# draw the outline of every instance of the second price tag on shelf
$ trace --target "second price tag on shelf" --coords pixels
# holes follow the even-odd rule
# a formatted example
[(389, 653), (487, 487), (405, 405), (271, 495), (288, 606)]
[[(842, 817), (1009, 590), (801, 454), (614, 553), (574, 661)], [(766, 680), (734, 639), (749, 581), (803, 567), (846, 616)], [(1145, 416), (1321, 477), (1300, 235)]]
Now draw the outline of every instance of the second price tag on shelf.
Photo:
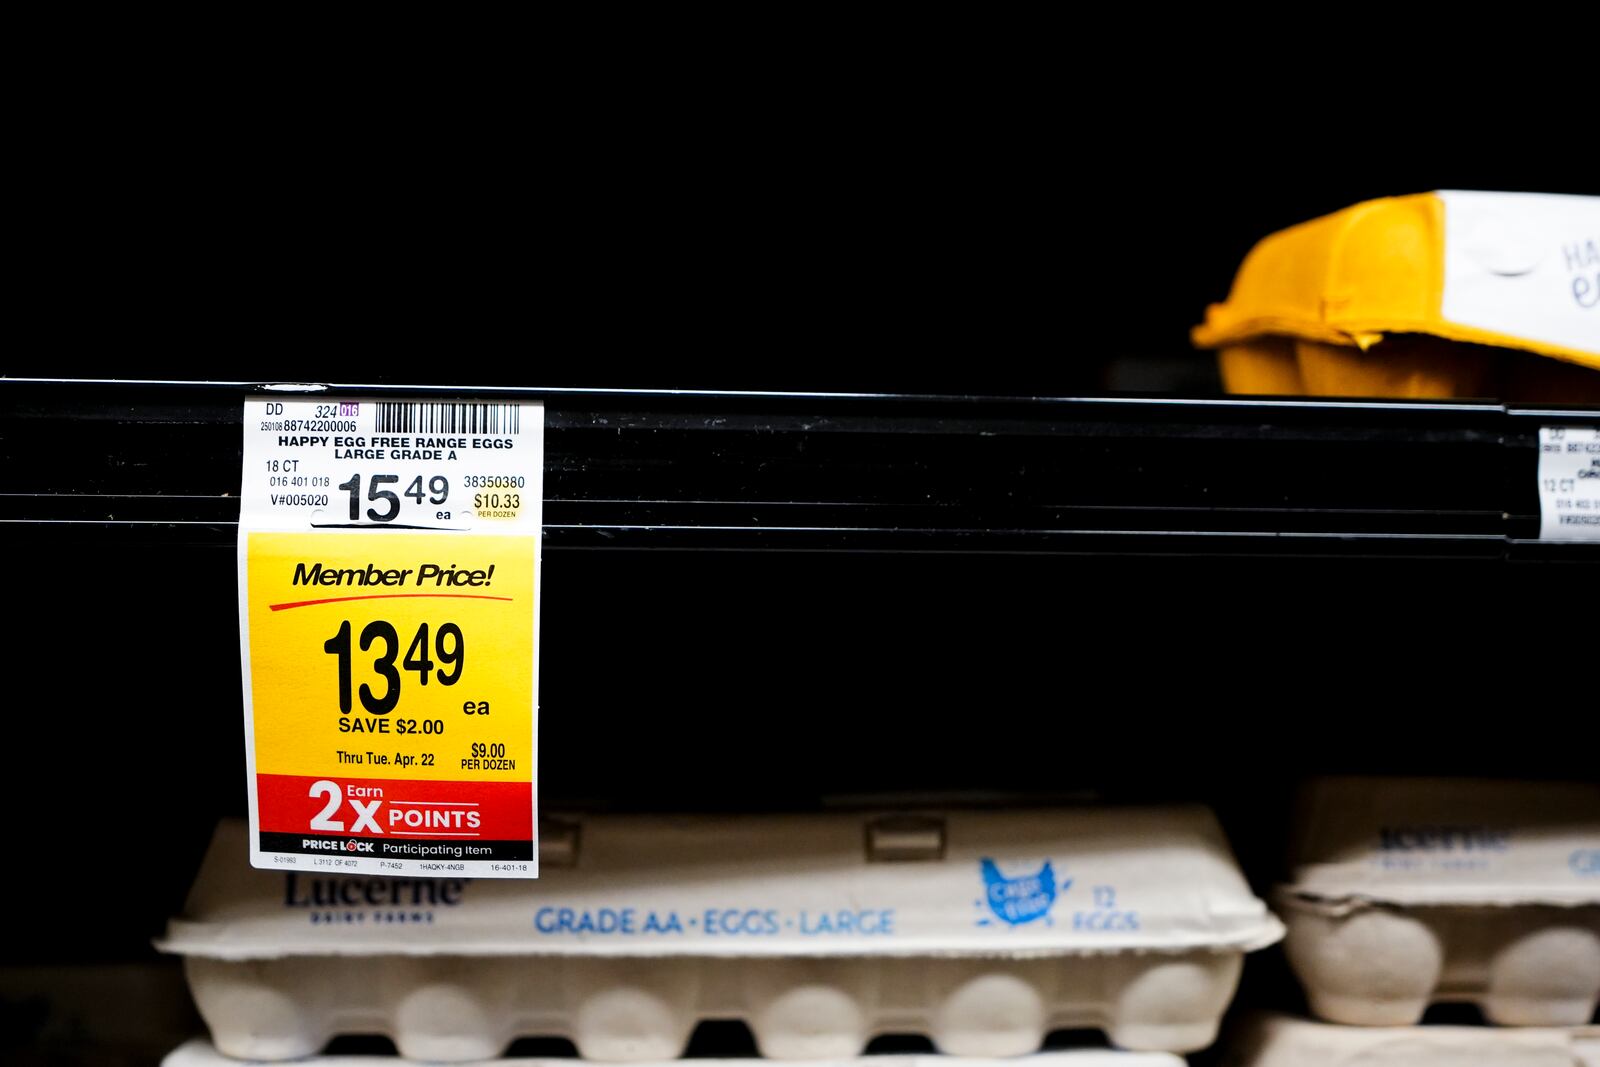
[(285, 397), (246, 400), (238, 561), (252, 864), (260, 868), (434, 877), (537, 877), (537, 712), (543, 445), (543, 405)]

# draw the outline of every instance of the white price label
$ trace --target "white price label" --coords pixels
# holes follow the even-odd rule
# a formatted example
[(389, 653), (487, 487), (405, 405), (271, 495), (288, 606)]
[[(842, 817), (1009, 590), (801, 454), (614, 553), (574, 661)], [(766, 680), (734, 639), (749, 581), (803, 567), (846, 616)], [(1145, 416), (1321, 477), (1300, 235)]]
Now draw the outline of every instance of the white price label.
[(303, 399), (248, 400), (245, 409), (242, 520), (253, 531), (407, 530), (463, 533), (538, 534), (541, 522), (543, 409), (539, 404)]
[(1600, 353), (1600, 197), (1543, 194), (1442, 191), (1438, 194), (1445, 206), (1444, 276), (1441, 310), (1442, 317), (1454, 323), (1587, 352)]
[(438, 877), (535, 877), (539, 559), (542, 513), (543, 407), (534, 403), (253, 398), (246, 400), (238, 557), (252, 864), (273, 869)]
[(1600, 541), (1600, 427), (1542, 427), (1539, 432), (1538, 484), (1541, 510), (1541, 540)]

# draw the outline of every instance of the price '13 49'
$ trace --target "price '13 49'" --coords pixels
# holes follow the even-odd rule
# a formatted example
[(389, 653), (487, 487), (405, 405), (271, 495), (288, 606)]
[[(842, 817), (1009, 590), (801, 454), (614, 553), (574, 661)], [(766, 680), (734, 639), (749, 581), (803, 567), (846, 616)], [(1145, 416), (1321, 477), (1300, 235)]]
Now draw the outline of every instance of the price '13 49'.
[[(424, 622), (411, 640), (397, 670), (396, 663), (401, 647), (400, 637), (393, 625), (387, 621), (377, 620), (367, 624), (359, 635), (359, 647), (362, 652), (370, 651), (374, 645), (381, 644), (382, 649), (372, 662), (373, 672), (383, 680), (382, 693), (375, 693), (371, 685), (364, 682), (359, 687), (360, 701), (368, 713), (384, 716), (397, 706), (400, 696), (403, 670), (416, 672), (420, 685), (426, 686), (431, 678), (446, 686), (454, 685), (460, 678), (464, 667), (465, 651), (464, 635), (456, 623), (448, 622), (438, 625), (430, 647), (430, 626)], [(335, 635), (324, 643), (324, 652), (338, 657), (339, 708), (344, 714), (352, 710), (352, 625), (346, 619)]]

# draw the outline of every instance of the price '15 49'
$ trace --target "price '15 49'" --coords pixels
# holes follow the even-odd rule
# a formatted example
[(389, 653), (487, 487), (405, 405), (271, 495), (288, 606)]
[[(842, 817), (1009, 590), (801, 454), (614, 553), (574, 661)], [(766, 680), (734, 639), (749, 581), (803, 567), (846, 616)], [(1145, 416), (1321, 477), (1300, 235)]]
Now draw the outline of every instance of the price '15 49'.
[[(397, 485), (400, 479), (397, 475), (380, 474), (370, 477), (366, 497), (367, 501), (383, 504), (383, 510), (367, 508), (367, 518), (375, 523), (392, 522), (400, 513), (400, 498), (385, 485)], [(422, 476), (418, 474), (402, 494), (421, 505), (426, 497), (429, 503), (436, 505), (444, 504), (448, 498), (449, 482), (444, 475), (435, 475), (429, 479), (425, 491)], [(349, 493), (349, 519), (355, 523), (360, 517), (361, 496), (360, 491), (362, 475), (356, 472), (349, 480), (336, 487)]]
[[(377, 620), (366, 624), (359, 636), (359, 649), (365, 653), (380, 643), (383, 649), (373, 660), (373, 671), (384, 682), (381, 694), (365, 681), (359, 687), (360, 701), (368, 713), (382, 716), (395, 708), (400, 697), (403, 670), (416, 672), (420, 685), (426, 686), (431, 678), (446, 686), (454, 685), (461, 678), (465, 656), (464, 635), (454, 622), (446, 622), (437, 627), (430, 647), (430, 626), (426, 623), (421, 624), (397, 669), (396, 664), (402, 643), (395, 627), (387, 621)], [(324, 643), (324, 652), (338, 657), (339, 708), (344, 714), (352, 710), (352, 625), (346, 619), (335, 635)]]

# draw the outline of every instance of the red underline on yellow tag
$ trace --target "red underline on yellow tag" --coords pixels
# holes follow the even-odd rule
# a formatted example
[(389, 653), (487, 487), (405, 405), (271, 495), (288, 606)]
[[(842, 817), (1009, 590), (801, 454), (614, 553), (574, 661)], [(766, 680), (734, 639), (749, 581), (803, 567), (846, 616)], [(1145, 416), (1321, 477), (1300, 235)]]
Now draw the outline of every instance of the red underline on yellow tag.
[(399, 594), (372, 594), (310, 600), (269, 605), (271, 611), (334, 603), (375, 599), (406, 598), (439, 598), (472, 599), (512, 602), (512, 597), (466, 594), (397, 593)]

